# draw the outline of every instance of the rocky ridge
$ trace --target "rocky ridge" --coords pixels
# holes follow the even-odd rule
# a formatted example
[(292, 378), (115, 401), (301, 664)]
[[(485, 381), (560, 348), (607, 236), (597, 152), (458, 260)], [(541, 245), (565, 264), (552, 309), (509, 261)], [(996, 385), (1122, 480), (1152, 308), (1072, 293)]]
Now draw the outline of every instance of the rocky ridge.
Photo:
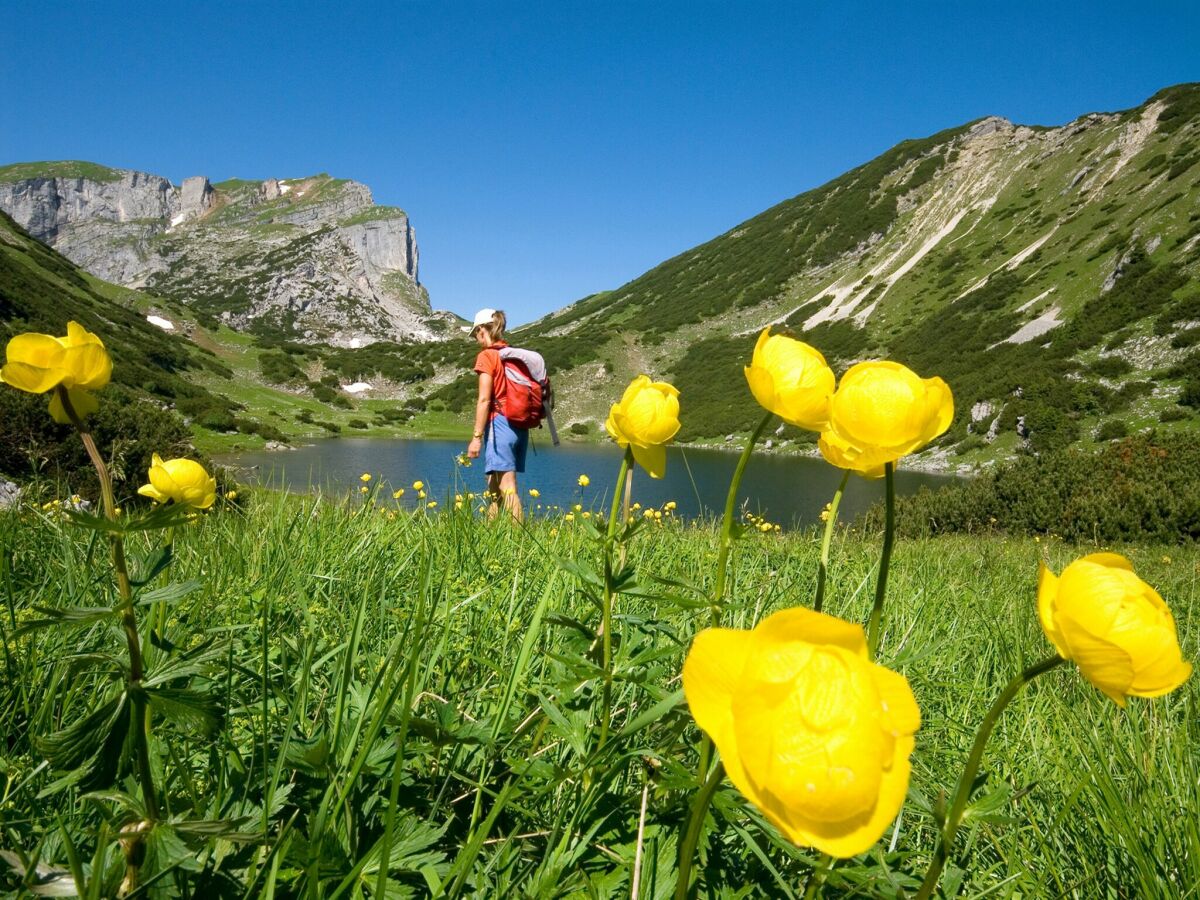
[(124, 286), (144, 289), (189, 304), (203, 320), (220, 321), (233, 328), (293, 340), (353, 348), (378, 341), (433, 340), (445, 335), (455, 319), (447, 313), (434, 313), (419, 278), (419, 253), (414, 229), (402, 209), (375, 205), (370, 189), (361, 183), (321, 175), (300, 179), (234, 180), (213, 184), (204, 176), (189, 177), (178, 187), (162, 176), (83, 163), (39, 163), (0, 167), (0, 208), (36, 238), (96, 276)]

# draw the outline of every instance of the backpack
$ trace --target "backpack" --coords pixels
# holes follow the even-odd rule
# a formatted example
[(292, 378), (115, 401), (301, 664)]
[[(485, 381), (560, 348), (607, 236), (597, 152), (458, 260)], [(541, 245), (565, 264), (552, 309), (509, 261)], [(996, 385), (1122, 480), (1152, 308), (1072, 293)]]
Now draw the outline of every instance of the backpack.
[(533, 351), (510, 347), (497, 348), (506, 375), (504, 393), (497, 398), (497, 407), (514, 428), (528, 429), (539, 427), (544, 419), (547, 423), (553, 445), (558, 446), (559, 439), (552, 415), (554, 399), (543, 356)]

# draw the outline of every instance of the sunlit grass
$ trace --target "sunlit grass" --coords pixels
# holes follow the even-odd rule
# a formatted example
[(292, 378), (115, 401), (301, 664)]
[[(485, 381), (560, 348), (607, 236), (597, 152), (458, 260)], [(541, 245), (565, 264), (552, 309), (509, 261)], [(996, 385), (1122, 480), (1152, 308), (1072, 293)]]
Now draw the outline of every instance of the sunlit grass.
[[(627, 896), (640, 834), (643, 851), (641, 897), (673, 890), (676, 841), (695, 777), (694, 728), (678, 693), (684, 651), (708, 615), (682, 606), (687, 590), (667, 587), (618, 598), (612, 740), (597, 751), (594, 738), (597, 604), (587, 582), (561, 567), (559, 558), (594, 565), (595, 547), (584, 520), (489, 524), (467, 513), (387, 515), (358, 500), (332, 502), (262, 492), (241, 509), (229, 505), (176, 532), (173, 580), (199, 579), (204, 587), (171, 608), (161, 643), (183, 650), (213, 639), (225, 648), (211, 679), (226, 707), (212, 742), (155, 724), (155, 764), (167, 817), (233, 821), (246, 840), (195, 852), (175, 847), (178, 881), (195, 895), (363, 896), (379, 886), (381, 844), (390, 846), (389, 891), (487, 896)], [(986, 782), (966, 822), (942, 889), (968, 896), (1178, 896), (1200, 881), (1196, 681), (1160, 701), (1133, 701), (1124, 713), (1064, 666), (1028, 688), (1005, 713), (985, 757)], [(896, 544), (880, 660), (909, 678), (922, 710), (909, 803), (878, 847), (855, 862), (838, 863), (828, 880), (830, 894), (885, 895), (918, 883), (936, 841), (931, 809), (954, 784), (980, 719), (1003, 683), (1050, 651), (1033, 612), (1036, 566), (1043, 555), (1056, 570), (1085, 550), (1056, 543), (972, 537)], [(74, 668), (70, 656), (111, 645), (103, 626), (13, 635), (41, 607), (91, 606), (103, 588), (95, 573), (103, 549), (53, 513), (0, 513), (0, 617), (4, 647), (0, 692), (0, 849), (38, 850), (41, 861), (66, 868), (71, 852), (120, 880), (116, 803), (83, 800), (70, 784), (48, 791), (61, 774), (44, 768), (30, 739), (75, 721), (94, 703), (102, 679)], [(718, 791), (700, 863), (701, 895), (799, 895), (816, 855), (789, 847), (730, 786)], [(819, 533), (753, 534), (736, 543), (729, 575), (727, 626), (748, 627), (774, 609), (812, 603)], [(635, 536), (627, 559), (640, 572), (705, 588), (717, 553), (717, 530), (667, 519)], [(824, 609), (862, 623), (871, 609), (879, 535), (836, 534)], [(1196, 556), (1173, 547), (1124, 550), (1174, 608), (1186, 658), (1197, 653)], [(638, 832), (643, 789), (647, 816)], [(0, 890), (17, 886), (5, 872)]]

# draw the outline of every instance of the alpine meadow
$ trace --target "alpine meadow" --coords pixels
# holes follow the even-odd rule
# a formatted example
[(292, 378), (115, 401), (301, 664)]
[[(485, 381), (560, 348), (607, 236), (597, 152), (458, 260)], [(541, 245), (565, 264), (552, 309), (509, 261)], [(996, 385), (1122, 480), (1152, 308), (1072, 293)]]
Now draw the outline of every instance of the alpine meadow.
[[(431, 306), (410, 215), (349, 178), (169, 179), (86, 161), (20, 162), (0, 167), (0, 668), (0, 893), (15, 896), (190, 898), (674, 898), (1191, 897), (1200, 883), (1200, 689), (1191, 669), (1200, 643), (1200, 84), (1176, 84), (1133, 108), (1036, 128), (992, 116), (907, 142), (611, 289), (593, 294), (511, 331), (511, 343), (545, 356), (563, 440), (615, 445), (611, 493), (572, 473), (572, 502), (553, 507), (525, 484), (516, 498), (478, 491), (485, 463), (464, 451), (443, 494), (428, 471), (366, 470), (347, 491), (288, 492), (254, 480), (220, 455), (340, 435), (467, 439), (473, 411), (484, 417), (475, 323)], [(813, 456), (839, 479), (818, 519), (792, 528), (749, 509), (742, 479), (766, 453)], [(682, 461), (677, 448), (725, 447), (736, 462), (719, 515), (690, 517), (641, 493)], [(949, 487), (898, 497), (896, 471), (905, 467), (960, 475)], [(878, 502), (863, 516), (841, 507), (853, 479), (869, 485)]]

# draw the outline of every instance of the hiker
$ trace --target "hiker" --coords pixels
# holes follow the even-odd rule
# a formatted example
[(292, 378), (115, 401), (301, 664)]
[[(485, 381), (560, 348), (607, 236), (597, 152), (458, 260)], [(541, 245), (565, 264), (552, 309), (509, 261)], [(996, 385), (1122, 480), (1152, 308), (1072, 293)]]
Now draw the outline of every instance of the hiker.
[(529, 435), (527, 429), (513, 427), (506, 416), (498, 408), (507, 388), (505, 369), (499, 350), (508, 346), (503, 339), (507, 320), (503, 311), (484, 308), (477, 312), (471, 326), (463, 328), (479, 343), (481, 349), (474, 362), (474, 371), (480, 374), (473, 432), (467, 451), (468, 458), (478, 458), (483, 448), (489, 500), (489, 519), (497, 516), (500, 500), (515, 519), (522, 520), (523, 513), (516, 475), (524, 472)]

